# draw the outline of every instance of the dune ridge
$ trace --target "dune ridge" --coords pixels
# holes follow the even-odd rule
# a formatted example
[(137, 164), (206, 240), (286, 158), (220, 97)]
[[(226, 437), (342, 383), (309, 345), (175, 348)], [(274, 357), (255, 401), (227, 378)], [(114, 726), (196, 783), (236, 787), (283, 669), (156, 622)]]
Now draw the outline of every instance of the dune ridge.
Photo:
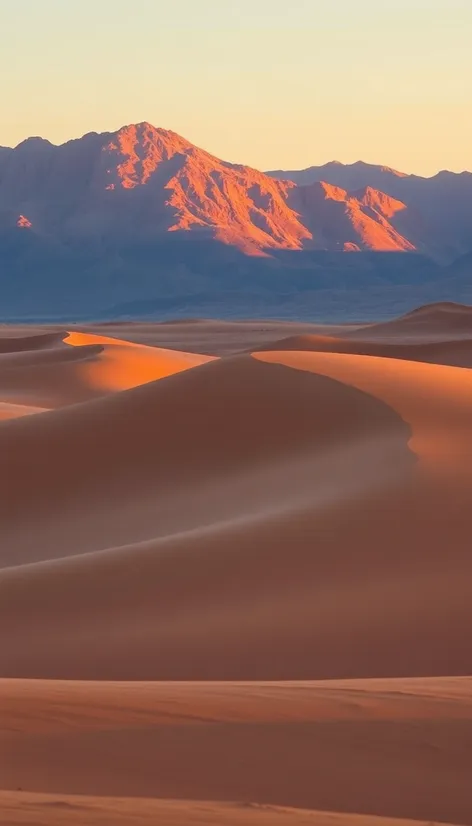
[(181, 371), (210, 360), (209, 356), (159, 349), (132, 342), (125, 342), (114, 338), (72, 331), (53, 331), (40, 334), (6, 338), (0, 338), (0, 400), (6, 403), (13, 399), (17, 404), (31, 406), (31, 399), (35, 399), (38, 407), (54, 409), (58, 407), (83, 401), (146, 383)]

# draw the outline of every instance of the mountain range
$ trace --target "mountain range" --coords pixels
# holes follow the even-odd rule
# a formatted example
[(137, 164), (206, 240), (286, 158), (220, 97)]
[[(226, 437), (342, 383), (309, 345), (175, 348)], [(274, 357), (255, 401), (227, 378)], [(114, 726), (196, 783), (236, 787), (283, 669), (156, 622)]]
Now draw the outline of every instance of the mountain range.
[[(336, 291), (370, 290), (370, 295), (403, 287), (403, 295), (424, 285), (451, 283), (472, 276), (472, 173), (442, 172), (432, 178), (423, 178), (364, 163), (345, 165), (336, 162), (299, 171), (264, 172), (218, 159), (173, 132), (142, 123), (104, 134), (91, 133), (58, 147), (41, 138), (29, 138), (13, 149), (0, 147), (0, 304), (2, 315), (68, 314), (107, 315), (119, 312), (183, 312), (197, 308), (226, 307), (226, 312), (245, 313), (283, 305), (297, 313), (296, 304), (316, 292), (318, 309)], [(348, 305), (354, 313), (358, 305), (352, 293)]]
[(288, 180), (302, 187), (312, 186), (322, 181), (327, 181), (332, 185), (344, 188), (349, 192), (362, 190), (367, 187), (382, 192), (384, 196), (402, 202), (417, 218), (417, 226), (403, 225), (404, 233), (413, 244), (428, 254), (444, 259), (456, 257), (458, 253), (465, 253), (471, 249), (472, 211), (472, 172), (453, 173), (445, 170), (430, 178), (405, 174), (384, 166), (377, 166), (359, 161), (349, 165), (334, 162), (293, 172), (277, 171), (267, 173), (276, 179)]

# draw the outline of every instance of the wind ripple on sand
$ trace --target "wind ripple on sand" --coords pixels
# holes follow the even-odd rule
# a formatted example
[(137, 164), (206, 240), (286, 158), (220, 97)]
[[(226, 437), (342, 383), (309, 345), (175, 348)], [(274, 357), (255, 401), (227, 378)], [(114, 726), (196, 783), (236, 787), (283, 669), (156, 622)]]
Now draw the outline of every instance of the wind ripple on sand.
[(363, 815), (354, 815), (314, 811), (249, 803), (221, 803), (213, 801), (192, 801), (99, 797), (64, 795), (50, 795), (16, 792), (0, 792), (0, 800), (5, 826), (60, 826), (64, 826), (65, 815), (69, 826), (155, 826), (159, 824), (167, 826), (275, 826), (366, 826), (432, 826), (432, 821), (405, 820)]
[[(12, 806), (15, 817), (40, 816), (39, 823), (54, 824), (56, 815), (72, 823), (138, 823), (155, 815), (169, 817), (164, 823), (255, 826), (259, 823), (314, 823), (320, 826), (387, 826), (383, 821), (371, 821), (366, 815), (471, 824), (470, 751), (472, 744), (471, 678), (424, 680), (342, 681), (338, 683), (117, 683), (0, 681), (0, 699), (9, 730), (1, 731), (9, 759), (0, 764), (0, 786), (16, 794), (0, 796), (0, 804)], [(95, 797), (91, 800), (70, 797), (77, 794)], [(48, 799), (30, 793), (39, 792), (54, 796)]]

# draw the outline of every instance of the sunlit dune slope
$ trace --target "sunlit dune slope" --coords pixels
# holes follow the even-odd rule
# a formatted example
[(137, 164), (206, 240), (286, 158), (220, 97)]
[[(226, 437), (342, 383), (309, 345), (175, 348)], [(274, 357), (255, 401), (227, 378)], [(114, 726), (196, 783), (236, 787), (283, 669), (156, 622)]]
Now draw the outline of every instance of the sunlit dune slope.
[(19, 405), (18, 416), (25, 406), (32, 408), (53, 408), (75, 403), (116, 391), (136, 386), (189, 368), (208, 361), (209, 357), (166, 350), (74, 331), (73, 333), (61, 332), (15, 338), (0, 338), (0, 401), (10, 405), (8, 418), (15, 415), (15, 405)]
[(82, 365), (80, 378), (86, 385), (108, 391), (115, 391), (127, 389), (171, 375), (209, 361), (211, 357), (142, 345), (91, 334), (73, 331), (66, 337), (65, 343), (79, 348), (95, 346), (103, 348), (99, 359)]

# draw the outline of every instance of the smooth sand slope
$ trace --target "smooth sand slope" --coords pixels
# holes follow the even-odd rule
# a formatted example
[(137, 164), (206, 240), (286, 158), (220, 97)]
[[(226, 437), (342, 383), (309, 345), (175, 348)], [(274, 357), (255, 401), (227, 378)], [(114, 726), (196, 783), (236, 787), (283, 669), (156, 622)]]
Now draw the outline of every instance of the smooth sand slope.
[[(356, 826), (361, 815), (472, 824), (472, 692), (471, 688), (472, 556), (472, 377), (467, 365), (472, 338), (472, 310), (441, 304), (377, 326), (328, 330), (277, 324), (183, 322), (169, 325), (127, 325), (139, 344), (102, 335), (114, 325), (74, 332), (12, 330), (0, 345), (0, 519), (0, 791), (0, 801), (12, 823), (58, 823), (66, 810), (72, 823), (146, 823), (160, 817), (167, 823), (331, 823)], [(206, 356), (193, 352), (198, 340)]]
[[(42, 408), (48, 409), (87, 400), (108, 393), (126, 389), (176, 373), (207, 361), (208, 357), (156, 348), (87, 333), (56, 331), (21, 336), (0, 338), (0, 418), (3, 405), (30, 407), (32, 413)], [(12, 408), (8, 417), (15, 417)]]
[(349, 333), (350, 337), (374, 339), (401, 339), (414, 343), (421, 339), (426, 342), (454, 340), (470, 340), (472, 333), (472, 307), (451, 302), (443, 302), (420, 307), (401, 317), (390, 321), (370, 325), (361, 329), (353, 330)]

